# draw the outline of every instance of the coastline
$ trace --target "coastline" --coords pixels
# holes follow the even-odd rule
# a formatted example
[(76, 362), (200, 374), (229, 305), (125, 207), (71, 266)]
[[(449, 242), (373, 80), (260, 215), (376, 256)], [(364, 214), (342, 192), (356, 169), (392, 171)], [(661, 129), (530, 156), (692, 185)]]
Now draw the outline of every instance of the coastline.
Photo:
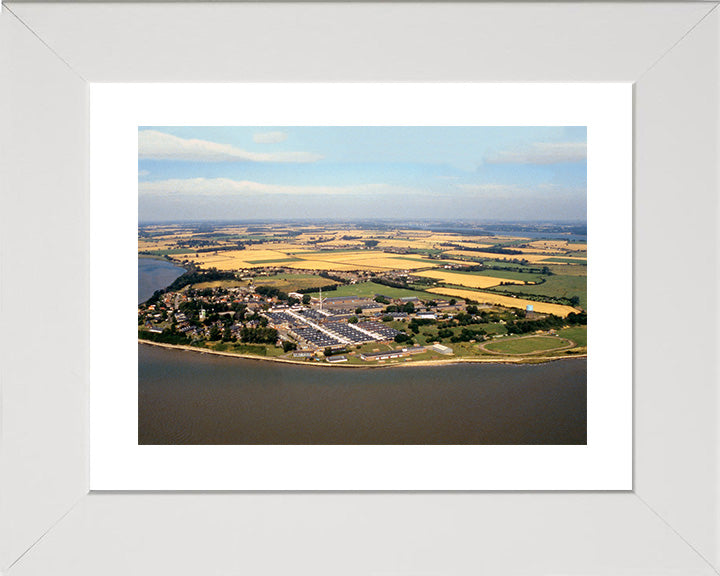
[(381, 369), (385, 368), (442, 366), (446, 365), (467, 363), (490, 364), (518, 364), (522, 365), (543, 364), (559, 360), (578, 358), (587, 358), (587, 354), (547, 357), (530, 356), (516, 359), (510, 358), (468, 358), (464, 357), (389, 364), (362, 365), (323, 363), (310, 362), (274, 357), (265, 357), (254, 355), (233, 353), (182, 345), (175, 345), (138, 339), (138, 343), (158, 347), (193, 352), (201, 354), (210, 354), (235, 358), (291, 364), (309, 367), (355, 369)]

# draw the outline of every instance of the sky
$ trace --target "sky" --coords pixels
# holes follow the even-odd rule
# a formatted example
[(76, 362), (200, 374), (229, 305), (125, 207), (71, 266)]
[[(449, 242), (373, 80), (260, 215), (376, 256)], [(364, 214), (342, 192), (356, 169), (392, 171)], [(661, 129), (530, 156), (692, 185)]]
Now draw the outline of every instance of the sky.
[(140, 127), (139, 132), (138, 192), (140, 222), (235, 220), (439, 220), (471, 222), (506, 221), (586, 221), (587, 155), (587, 130), (583, 127)]

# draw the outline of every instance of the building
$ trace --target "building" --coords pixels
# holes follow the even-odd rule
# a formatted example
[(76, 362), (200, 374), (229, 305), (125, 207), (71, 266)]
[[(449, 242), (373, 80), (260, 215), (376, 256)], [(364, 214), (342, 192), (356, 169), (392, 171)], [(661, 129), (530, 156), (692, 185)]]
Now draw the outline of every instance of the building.
[(454, 354), (453, 349), (449, 347), (438, 343), (431, 346), (431, 350), (432, 350), (441, 354), (448, 355)]
[(421, 319), (425, 319), (436, 320), (437, 318), (436, 314), (432, 313), (418, 313), (415, 318)]
[(338, 363), (347, 362), (348, 358), (344, 356), (340, 355), (341, 356), (331, 356), (326, 359), (330, 363)]
[(314, 352), (312, 351), (294, 351), (291, 355), (295, 358), (309, 358), (314, 356)]
[(372, 361), (392, 359), (397, 358), (401, 358), (409, 355), (408, 351), (398, 350), (393, 351), (373, 353), (364, 353), (360, 355), (361, 359), (365, 361)]

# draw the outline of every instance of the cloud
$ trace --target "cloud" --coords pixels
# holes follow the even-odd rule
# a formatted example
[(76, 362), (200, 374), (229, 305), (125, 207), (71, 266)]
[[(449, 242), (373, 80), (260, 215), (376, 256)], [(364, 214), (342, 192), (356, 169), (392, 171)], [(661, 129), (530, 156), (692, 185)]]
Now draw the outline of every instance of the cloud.
[(262, 143), (266, 144), (273, 143), (278, 143), (282, 142), (286, 140), (288, 136), (286, 132), (280, 131), (271, 131), (269, 132), (257, 133), (253, 135), (253, 141), (257, 143)]
[(487, 183), (483, 183), (479, 184), (461, 184), (456, 187), (464, 192), (484, 194), (503, 193), (516, 191), (517, 187), (503, 184)]
[(151, 175), (149, 170), (139, 170), (138, 175), (139, 177), (143, 177)]
[(489, 154), (484, 161), (489, 164), (549, 164), (578, 162), (585, 161), (587, 157), (587, 142), (541, 142), (514, 149), (504, 150)]
[(415, 191), (408, 188), (383, 184), (370, 184), (339, 186), (298, 185), (278, 185), (242, 180), (236, 180), (225, 178), (194, 178), (190, 179), (174, 179), (139, 182), (139, 191), (140, 195), (167, 195), (229, 197), (251, 196), (260, 194), (281, 195), (319, 195), (332, 196), (354, 194), (377, 194), (396, 193), (409, 194)]
[(231, 145), (196, 139), (187, 139), (154, 130), (142, 130), (138, 132), (139, 139), (139, 158), (143, 159), (211, 162), (266, 162), (289, 163), (307, 163), (319, 160), (323, 157), (315, 153), (303, 152), (291, 152), (257, 153), (243, 150)]

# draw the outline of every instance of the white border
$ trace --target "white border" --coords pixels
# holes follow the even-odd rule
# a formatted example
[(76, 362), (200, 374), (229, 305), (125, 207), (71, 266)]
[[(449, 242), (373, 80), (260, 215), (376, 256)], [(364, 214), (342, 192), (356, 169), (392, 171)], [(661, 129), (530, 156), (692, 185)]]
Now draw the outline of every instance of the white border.
[[(250, 84), (199, 85), (95, 84), (91, 86), (91, 460), (91, 490), (586, 490), (628, 490), (632, 488), (632, 328), (631, 280), (632, 276), (632, 105), (630, 84)], [(137, 446), (136, 246), (137, 236), (137, 127), (143, 125), (588, 125), (589, 333), (587, 446)], [(110, 315), (114, 330), (107, 330)]]

